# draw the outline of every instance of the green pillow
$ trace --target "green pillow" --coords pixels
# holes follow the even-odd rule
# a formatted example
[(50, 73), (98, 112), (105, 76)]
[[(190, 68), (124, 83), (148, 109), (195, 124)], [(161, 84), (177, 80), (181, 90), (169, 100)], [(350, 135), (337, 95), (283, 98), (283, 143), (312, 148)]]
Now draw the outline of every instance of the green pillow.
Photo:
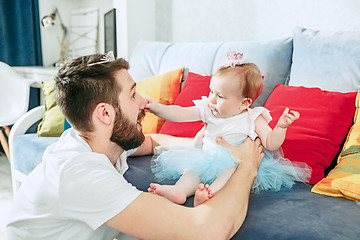
[(42, 86), (45, 97), (44, 100), (45, 109), (45, 113), (43, 118), (38, 127), (37, 135), (40, 137), (53, 137), (60, 136), (67, 128), (71, 127), (65, 118), (56, 102), (55, 95), (55, 79), (50, 81), (42, 82)]

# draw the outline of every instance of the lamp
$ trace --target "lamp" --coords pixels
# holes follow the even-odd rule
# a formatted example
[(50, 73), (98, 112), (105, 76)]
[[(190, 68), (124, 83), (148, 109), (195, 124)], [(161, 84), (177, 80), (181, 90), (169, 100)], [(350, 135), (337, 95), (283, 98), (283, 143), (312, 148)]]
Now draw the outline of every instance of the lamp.
[(44, 28), (47, 28), (52, 26), (56, 24), (56, 20), (55, 22), (56, 17), (58, 17), (61, 28), (62, 28), (63, 34), (61, 41), (59, 39), (61, 49), (60, 58), (60, 62), (63, 63), (65, 62), (66, 56), (66, 49), (67, 45), (66, 40), (68, 31), (66, 26), (64, 25), (60, 15), (58, 9), (55, 7), (51, 13), (52, 14), (44, 16), (41, 20), (41, 23)]

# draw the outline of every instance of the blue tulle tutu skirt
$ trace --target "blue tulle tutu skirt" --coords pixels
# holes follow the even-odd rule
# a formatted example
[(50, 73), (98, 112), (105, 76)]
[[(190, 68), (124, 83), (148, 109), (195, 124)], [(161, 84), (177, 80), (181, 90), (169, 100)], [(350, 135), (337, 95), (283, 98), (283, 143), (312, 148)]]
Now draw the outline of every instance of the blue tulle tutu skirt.
[[(204, 151), (200, 148), (195, 147), (189, 148), (176, 149), (165, 151), (155, 155), (152, 160), (151, 168), (157, 180), (160, 181), (168, 179), (178, 180), (185, 171), (189, 170), (199, 177), (201, 182), (209, 185), (227, 169), (237, 167), (238, 163), (233, 158), (229, 150), (218, 145), (216, 151), (209, 153)], [(296, 181), (305, 182), (310, 178), (311, 170), (305, 163), (294, 163), (283, 157), (280, 151), (268, 151), (264, 149), (265, 156), (260, 165), (257, 176), (252, 187), (252, 192), (256, 193), (268, 190), (278, 191), (282, 188), (290, 188), (294, 185)]]

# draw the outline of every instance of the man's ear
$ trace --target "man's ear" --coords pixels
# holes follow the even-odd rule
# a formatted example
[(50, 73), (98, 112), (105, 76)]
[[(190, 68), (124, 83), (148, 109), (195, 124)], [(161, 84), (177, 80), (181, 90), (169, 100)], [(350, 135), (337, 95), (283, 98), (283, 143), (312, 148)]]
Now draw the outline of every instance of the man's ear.
[(113, 107), (109, 104), (107, 103), (99, 103), (96, 107), (94, 112), (95, 116), (98, 120), (104, 124), (109, 125), (112, 123), (115, 113), (115, 111)]

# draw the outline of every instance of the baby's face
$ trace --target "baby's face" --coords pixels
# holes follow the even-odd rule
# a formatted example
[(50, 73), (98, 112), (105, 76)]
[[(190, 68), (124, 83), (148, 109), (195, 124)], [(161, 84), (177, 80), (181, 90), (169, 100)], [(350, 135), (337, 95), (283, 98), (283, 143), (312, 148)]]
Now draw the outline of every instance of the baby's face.
[(224, 76), (219, 77), (214, 75), (211, 79), (210, 83), (209, 106), (213, 115), (216, 117), (220, 117), (223, 118), (233, 116), (241, 113), (244, 109), (242, 105), (242, 100), (240, 92), (240, 87), (238, 81), (234, 80), (230, 77)]

